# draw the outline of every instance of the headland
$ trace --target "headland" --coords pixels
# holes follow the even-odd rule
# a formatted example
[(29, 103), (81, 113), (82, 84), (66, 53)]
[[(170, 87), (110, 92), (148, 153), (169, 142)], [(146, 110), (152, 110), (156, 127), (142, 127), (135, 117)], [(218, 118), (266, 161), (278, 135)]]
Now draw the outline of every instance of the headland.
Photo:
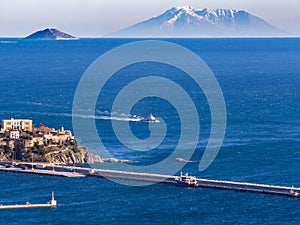
[(101, 163), (104, 161), (96, 154), (88, 151), (86, 147), (80, 145), (79, 141), (73, 136), (71, 131), (63, 128), (57, 129), (48, 127), (41, 123), (36, 127), (33, 126), (33, 121), (28, 119), (15, 119), (11, 118), (2, 120), (0, 135), (0, 161), (35, 162), (53, 163), (60, 165), (70, 164)]

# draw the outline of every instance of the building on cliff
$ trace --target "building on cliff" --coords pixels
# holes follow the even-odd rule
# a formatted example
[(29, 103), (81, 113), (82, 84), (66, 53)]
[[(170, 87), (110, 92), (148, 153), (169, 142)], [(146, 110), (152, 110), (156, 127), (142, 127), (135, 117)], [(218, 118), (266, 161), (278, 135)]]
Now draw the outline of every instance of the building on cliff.
[(11, 118), (10, 120), (2, 120), (2, 130), (7, 131), (11, 130), (28, 131), (32, 131), (33, 127), (32, 124), (32, 120), (24, 119), (15, 119)]
[[(40, 124), (38, 128), (33, 127), (32, 120), (24, 119), (12, 119), (8, 120), (2, 120), (2, 125), (0, 135), (0, 141), (2, 141), (2, 146), (9, 146), (9, 148), (14, 148), (13, 145), (16, 141), (24, 143), (24, 149), (28, 150), (36, 144), (39, 145), (61, 145), (64, 143), (70, 141), (74, 143), (75, 139), (70, 130), (65, 130), (64, 128), (58, 129), (50, 128), (42, 124)], [(6, 145), (3, 141), (7, 141)], [(11, 142), (14, 143), (12, 144), (7, 144)]]
[[(39, 123), (39, 127), (34, 127), (31, 120), (19, 119), (12, 119), (10, 120), (2, 120), (2, 126), (0, 130), (0, 161), (7, 161), (15, 157), (16, 160), (26, 161), (30, 160), (30, 157), (34, 157), (38, 161), (51, 161), (53, 156), (61, 157), (58, 155), (64, 155), (66, 159), (72, 155), (76, 155), (76, 160), (73, 156), (73, 160), (65, 159), (61, 162), (84, 162), (84, 157), (86, 157), (79, 152), (85, 148), (78, 144), (71, 131), (63, 128), (59, 129), (51, 128)], [(58, 163), (60, 160), (54, 158)]]
[(20, 137), (20, 133), (19, 130), (10, 130), (9, 133), (10, 139), (18, 139)]

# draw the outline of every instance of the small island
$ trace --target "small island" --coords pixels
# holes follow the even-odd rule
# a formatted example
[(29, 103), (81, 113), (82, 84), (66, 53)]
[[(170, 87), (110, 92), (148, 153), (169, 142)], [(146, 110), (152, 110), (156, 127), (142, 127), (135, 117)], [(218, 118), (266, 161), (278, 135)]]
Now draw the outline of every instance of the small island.
[(50, 128), (41, 123), (36, 127), (33, 126), (32, 120), (24, 119), (12, 119), (14, 118), (2, 120), (0, 135), (0, 161), (41, 162), (58, 164), (63, 165), (70, 164), (101, 163), (104, 161), (96, 154), (88, 151), (86, 147), (80, 145), (80, 144), (72, 134), (71, 130), (65, 130), (63, 126), (59, 129)]
[(24, 39), (31, 40), (77, 40), (80, 39), (71, 35), (58, 30), (59, 29), (51, 28), (46, 28), (48, 29), (41, 30), (34, 33), (24, 38)]

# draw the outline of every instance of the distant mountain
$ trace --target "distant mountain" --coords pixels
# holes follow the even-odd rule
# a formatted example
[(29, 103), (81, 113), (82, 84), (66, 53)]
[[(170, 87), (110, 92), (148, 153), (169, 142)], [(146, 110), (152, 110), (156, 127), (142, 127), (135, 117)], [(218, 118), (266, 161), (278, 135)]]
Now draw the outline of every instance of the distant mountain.
[(77, 38), (66, 33), (65, 33), (53, 28), (47, 28), (47, 29), (39, 31), (36, 32), (26, 37), (25, 38), (25, 39), (40, 40), (75, 40), (79, 39)]
[(114, 33), (109, 34), (108, 36), (123, 37), (186, 37), (221, 36), (277, 36), (286, 35), (283, 31), (271, 25), (262, 19), (247, 12), (242, 10), (218, 9), (213, 10), (211, 9), (198, 9), (187, 6), (181, 7), (174, 7), (166, 11), (162, 14)]

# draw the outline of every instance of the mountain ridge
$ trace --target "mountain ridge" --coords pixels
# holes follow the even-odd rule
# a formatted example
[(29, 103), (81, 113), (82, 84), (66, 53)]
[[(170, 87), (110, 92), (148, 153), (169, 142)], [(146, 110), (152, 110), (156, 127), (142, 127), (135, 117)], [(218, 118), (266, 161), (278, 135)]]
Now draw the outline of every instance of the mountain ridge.
[(148, 36), (152, 37), (183, 37), (187, 36), (189, 37), (218, 36), (278, 36), (286, 34), (281, 30), (273, 26), (262, 19), (243, 10), (227, 9), (210, 9), (206, 8), (202, 9), (197, 9), (190, 6), (184, 6), (180, 7), (173, 7), (170, 9), (159, 15), (138, 23), (116, 32), (108, 34), (108, 36), (123, 37), (144, 37)]

